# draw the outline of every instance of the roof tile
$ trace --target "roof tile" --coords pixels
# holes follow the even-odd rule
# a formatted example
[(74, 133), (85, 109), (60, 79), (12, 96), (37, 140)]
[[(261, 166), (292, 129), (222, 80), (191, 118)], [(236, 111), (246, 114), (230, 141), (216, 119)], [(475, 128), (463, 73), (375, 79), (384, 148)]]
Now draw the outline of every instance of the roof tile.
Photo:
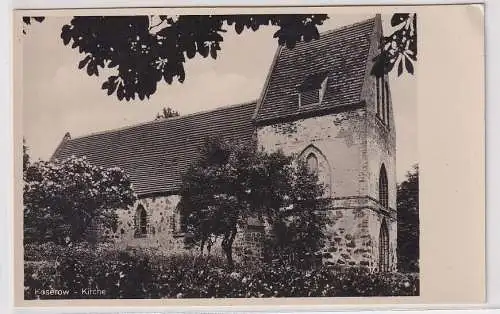
[(337, 106), (356, 105), (360, 102), (361, 93), (370, 46), (371, 37), (375, 24), (375, 18), (323, 33), (318, 40), (297, 43), (293, 49), (282, 47), (272, 69), (267, 86), (259, 105), (255, 116), (257, 123), (269, 120), (301, 113), (298, 101), (298, 87), (305, 81), (308, 76), (327, 71), (328, 75), (327, 87), (322, 103), (316, 108), (321, 110)]
[(169, 119), (150, 122), (117, 130), (113, 130), (67, 140), (56, 151), (53, 158), (62, 159), (72, 156), (86, 156), (91, 163), (105, 167), (119, 166), (130, 176), (135, 192), (139, 195), (166, 192), (174, 192), (179, 188), (182, 174), (187, 170), (190, 164), (196, 160), (199, 155), (199, 149), (207, 137), (221, 136), (225, 138), (238, 140), (249, 145), (253, 145), (254, 126), (252, 122), (252, 116), (255, 110), (256, 103), (252, 102)]

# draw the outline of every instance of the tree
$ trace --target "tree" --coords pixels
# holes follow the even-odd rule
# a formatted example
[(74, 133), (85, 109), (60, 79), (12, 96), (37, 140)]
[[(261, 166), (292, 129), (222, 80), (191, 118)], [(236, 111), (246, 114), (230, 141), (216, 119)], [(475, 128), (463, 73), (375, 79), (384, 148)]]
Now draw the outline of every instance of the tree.
[(181, 208), (187, 232), (193, 235), (192, 240), (200, 246), (201, 250), (214, 239), (222, 238), (221, 246), (226, 255), (229, 266), (233, 267), (232, 246), (238, 231), (244, 229), (249, 217), (257, 218), (273, 227), (280, 247), (286, 247), (291, 250), (303, 252), (316, 249), (321, 243), (323, 223), (319, 221), (317, 212), (321, 207), (322, 201), (319, 197), (323, 192), (323, 188), (314, 174), (309, 173), (303, 164), (294, 165), (294, 156), (286, 156), (280, 151), (268, 153), (219, 139), (212, 139), (207, 141), (201, 152), (201, 159), (191, 167), (183, 178), (181, 192)]
[(174, 110), (169, 107), (164, 107), (161, 114), (159, 113), (157, 113), (155, 120), (160, 120), (169, 118), (174, 117), (180, 116), (179, 112), (178, 112)]
[(269, 256), (284, 260), (289, 264), (307, 267), (321, 249), (324, 244), (325, 235), (325, 228), (329, 220), (325, 214), (330, 204), (328, 199), (324, 198), (324, 186), (318, 182), (318, 178), (317, 173), (311, 172), (305, 163), (299, 160), (290, 177), (286, 182), (290, 187), (289, 199), (277, 210), (273, 211), (273, 219), (268, 220), (272, 227), (272, 236), (268, 242)]
[[(99, 68), (116, 68), (116, 74), (109, 76), (102, 86), (109, 96), (115, 93), (118, 100), (138, 98), (142, 100), (149, 97), (156, 92), (157, 84), (163, 81), (171, 85), (175, 79), (182, 84), (186, 78), (184, 66), (186, 58), (191, 59), (198, 55), (205, 57), (217, 58), (223, 35), (232, 24), (237, 34), (241, 34), (245, 28), (256, 31), (262, 26), (272, 25), (278, 28), (274, 35), (279, 44), (292, 48), (300, 41), (311, 41), (319, 38), (318, 25), (322, 25), (328, 16), (324, 14), (243, 15), (237, 15), (127, 16), (78, 16), (73, 18), (70, 23), (62, 27), (61, 37), (65, 45), (70, 45), (84, 56), (78, 65), (78, 69), (85, 69), (89, 76), (99, 76)], [(412, 61), (417, 61), (417, 29), (416, 14), (403, 14), (399, 13), (392, 16), (391, 23), (395, 30), (391, 35), (383, 38), (381, 42), (382, 53), (376, 58), (372, 73), (379, 76), (392, 70), (397, 63), (398, 74), (403, 73), (403, 64), (407, 71), (413, 74), (414, 69)], [(30, 17), (24, 17), (25, 24), (30, 24)]]
[(226, 255), (229, 266), (233, 267), (232, 248), (238, 228), (245, 225), (245, 220), (251, 213), (245, 175), (247, 168), (244, 164), (249, 164), (252, 153), (248, 148), (242, 147), (233, 150), (229, 144), (219, 139), (212, 139), (207, 141), (201, 150), (201, 158), (187, 172), (183, 177), (181, 191), (181, 211), (185, 219), (186, 231), (192, 234), (194, 242), (198, 243), (202, 252), (210, 237), (222, 238), (222, 248)]
[(129, 179), (120, 168), (111, 168), (107, 169), (90, 164), (85, 158), (72, 157), (64, 160), (51, 162), (38, 161), (28, 166), (24, 173), (24, 219), (25, 237), (42, 241), (52, 241), (58, 243), (83, 241), (90, 227), (97, 224), (105, 228), (112, 228), (117, 222), (116, 209), (132, 205), (135, 198)]
[(412, 170), (407, 173), (407, 179), (398, 185), (397, 194), (398, 226), (398, 260), (399, 264), (398, 268), (402, 271), (411, 272), (419, 272), (419, 170), (418, 165), (415, 165)]

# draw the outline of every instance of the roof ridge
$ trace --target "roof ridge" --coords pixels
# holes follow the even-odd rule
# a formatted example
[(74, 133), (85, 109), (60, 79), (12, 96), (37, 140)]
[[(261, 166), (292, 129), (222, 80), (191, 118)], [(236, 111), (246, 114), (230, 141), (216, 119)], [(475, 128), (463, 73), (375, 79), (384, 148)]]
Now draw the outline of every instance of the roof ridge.
[(84, 135), (73, 137), (67, 141), (72, 141), (77, 139), (81, 139), (93, 136), (100, 135), (130, 129), (141, 126), (146, 125), (163, 123), (167, 121), (179, 120), (181, 119), (199, 115), (212, 112), (216, 112), (222, 110), (232, 108), (241, 107), (252, 104), (256, 104), (257, 100), (251, 100), (253, 101), (248, 101), (240, 103), (222, 106), (210, 109), (203, 110), (184, 115), (182, 115), (165, 119), (159, 120), (148, 121), (122, 127), (116, 128), (100, 131), (92, 132)]
[(373, 17), (368, 19), (349, 24), (336, 28), (324, 31), (319, 33), (321, 39), (321, 36), (326, 35), (350, 28), (371, 22), (375, 22), (376, 18), (377, 17)]

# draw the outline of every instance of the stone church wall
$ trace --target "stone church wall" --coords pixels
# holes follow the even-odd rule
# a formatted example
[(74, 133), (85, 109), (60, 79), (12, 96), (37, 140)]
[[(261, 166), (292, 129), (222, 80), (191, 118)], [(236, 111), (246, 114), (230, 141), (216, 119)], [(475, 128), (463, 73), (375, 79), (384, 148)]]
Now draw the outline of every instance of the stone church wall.
[[(380, 166), (383, 161), (387, 169), (389, 182), (389, 206), (394, 209), (396, 205), (395, 160), (395, 151), (391, 139), (392, 134), (383, 134), (374, 127), (375, 120), (365, 108), (350, 111), (304, 119), (289, 123), (265, 126), (258, 129), (258, 142), (267, 151), (281, 149), (286, 154), (300, 154), (312, 144), (326, 158), (323, 162), (320, 158), (319, 171), (320, 180), (329, 185), (331, 193), (327, 196), (332, 198), (333, 209), (327, 213), (331, 221), (327, 228), (327, 241), (322, 252), (324, 261), (331, 264), (349, 266), (364, 266), (377, 271), (379, 265), (379, 236), (382, 220), (385, 216), (389, 232), (389, 259), (390, 267), (394, 268), (396, 264), (396, 254), (397, 224), (395, 211), (384, 210), (378, 202), (378, 181)], [(321, 162), (328, 165), (322, 167)], [(383, 137), (388, 136), (388, 140)]]
[[(395, 211), (384, 211), (378, 202), (378, 176), (380, 164), (383, 161), (387, 168), (389, 181), (389, 199), (391, 207), (395, 206), (395, 184), (393, 176), (395, 156), (391, 155), (392, 149), (380, 149), (384, 144), (381, 133), (370, 131), (373, 120), (366, 117), (367, 113), (365, 109), (357, 109), (352, 111), (304, 119), (293, 122), (262, 127), (257, 130), (258, 142), (268, 151), (282, 149), (285, 154), (298, 154), (310, 151), (321, 155), (318, 166), (321, 180), (328, 185), (328, 197), (332, 197), (333, 209), (327, 213), (332, 222), (327, 228), (327, 237), (326, 244), (322, 252), (324, 261), (331, 264), (349, 266), (365, 266), (374, 270), (378, 269), (379, 251), (379, 231), (384, 216), (389, 230), (389, 239), (390, 263), (393, 268), (396, 263), (396, 237), (397, 227)], [(180, 217), (176, 210), (180, 197), (175, 195), (142, 198), (134, 206), (126, 210), (119, 210), (119, 224), (113, 236), (117, 246), (122, 248), (135, 247), (152, 249), (168, 254), (195, 252), (185, 248), (183, 235), (180, 231)], [(238, 233), (233, 248), (234, 258), (241, 261), (260, 258), (262, 254), (263, 229), (253, 225), (250, 229)], [(143, 206), (147, 213), (147, 234), (143, 236), (136, 236), (136, 211), (139, 205)], [(222, 254), (219, 241), (213, 245), (211, 253), (217, 255)]]
[[(184, 235), (180, 229), (180, 214), (175, 210), (180, 200), (180, 195), (171, 195), (167, 196), (161, 196), (144, 198), (140, 199), (132, 206), (126, 210), (122, 209), (118, 210), (118, 224), (115, 232), (107, 230), (116, 247), (121, 249), (132, 248), (151, 249), (164, 254), (198, 254), (195, 248), (186, 248), (184, 242)], [(263, 229), (255, 226), (247, 230), (238, 232), (233, 247), (233, 253), (235, 260), (256, 259), (261, 257), (262, 251)], [(138, 236), (136, 234), (136, 224), (135, 219), (137, 209), (141, 204), (146, 211), (147, 215), (147, 234)], [(212, 247), (210, 254), (215, 255), (223, 255), (220, 238)]]
[[(122, 209), (118, 211), (119, 220), (115, 236), (115, 242), (117, 246), (122, 248), (131, 247), (150, 248), (165, 252), (178, 253), (187, 252), (184, 248), (184, 240), (180, 233), (177, 232), (178, 217), (175, 212), (176, 207), (180, 199), (178, 195), (172, 195), (168, 196), (163, 196), (139, 199), (134, 206), (124, 210)], [(136, 225), (135, 221), (136, 211), (139, 205), (143, 206), (147, 214), (147, 234), (143, 236), (136, 236)]]
[[(298, 120), (293, 122), (280, 123), (258, 128), (257, 133), (258, 143), (267, 151), (274, 151), (280, 149), (287, 155), (300, 154), (312, 145), (324, 158), (319, 157), (319, 178), (328, 186), (331, 193), (328, 197), (338, 197), (359, 195), (359, 181), (352, 178), (359, 178), (361, 162), (361, 150), (363, 145), (364, 121), (365, 109), (358, 109), (350, 111)], [(327, 161), (324, 166), (320, 165), (323, 160)]]
[[(381, 213), (382, 209), (378, 202), (368, 197), (350, 197), (332, 200), (334, 209), (328, 212), (330, 223), (327, 227), (326, 232), (327, 236), (325, 245), (322, 251), (324, 263), (341, 266), (360, 266), (367, 267), (373, 270), (378, 270), (379, 252), (379, 233), (384, 215)], [(389, 235), (389, 244), (390, 266), (395, 269), (396, 262), (396, 225), (388, 223)], [(387, 217), (385, 221), (390, 221)]]

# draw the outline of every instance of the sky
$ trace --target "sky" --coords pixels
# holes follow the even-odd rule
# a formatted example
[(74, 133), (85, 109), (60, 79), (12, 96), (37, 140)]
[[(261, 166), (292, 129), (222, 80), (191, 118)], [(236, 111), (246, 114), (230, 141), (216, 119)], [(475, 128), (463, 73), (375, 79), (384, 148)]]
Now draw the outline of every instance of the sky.
[[(277, 40), (271, 37), (277, 28), (270, 26), (260, 28), (257, 32), (245, 31), (239, 36), (231, 29), (226, 33), (217, 59), (196, 57), (185, 62), (186, 80), (182, 84), (175, 81), (172, 85), (160, 83), (155, 94), (143, 101), (119, 101), (115, 95), (110, 96), (100, 87), (112, 70), (101, 71), (99, 77), (90, 77), (83, 71), (77, 68), (78, 63), (83, 57), (74, 49), (63, 45), (60, 35), (62, 26), (70, 21), (71, 17), (49, 17), (42, 23), (35, 23), (27, 28), (27, 34), (23, 36), (23, 134), (32, 160), (49, 159), (67, 131), (74, 137), (153, 120), (163, 107), (171, 107), (182, 115), (204, 110), (251, 101), (259, 98), (277, 46)], [(400, 78), (391, 73), (390, 82), (394, 116), (396, 124), (397, 182), (404, 180), (406, 172), (417, 162), (417, 120), (416, 77), (405, 73)], [(336, 15), (330, 17), (319, 29), (325, 31), (373, 17), (373, 15)], [(382, 16), (385, 33), (389, 30), (388, 16)]]

